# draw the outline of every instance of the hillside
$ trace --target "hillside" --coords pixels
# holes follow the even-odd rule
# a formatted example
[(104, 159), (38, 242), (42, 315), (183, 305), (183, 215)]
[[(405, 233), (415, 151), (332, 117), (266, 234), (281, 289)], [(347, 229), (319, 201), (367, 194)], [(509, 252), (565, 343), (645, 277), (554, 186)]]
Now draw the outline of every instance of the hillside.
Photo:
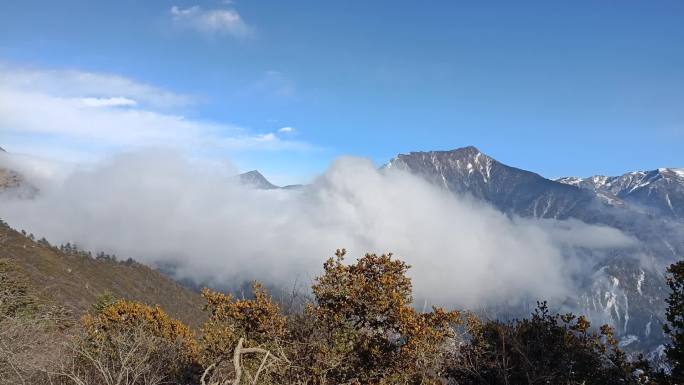
[(139, 301), (151, 305), (159, 305), (171, 315), (191, 325), (195, 326), (202, 322), (203, 317), (201, 297), (197, 294), (151, 268), (135, 262), (119, 262), (109, 259), (96, 259), (81, 253), (66, 253), (41, 241), (37, 242), (12, 229), (3, 222), (0, 226), (0, 258), (3, 268), (15, 270), (9, 273), (25, 276), (34, 295), (45, 302), (59, 304), (72, 310), (77, 316), (87, 311), (100, 295), (109, 293), (116, 297)]

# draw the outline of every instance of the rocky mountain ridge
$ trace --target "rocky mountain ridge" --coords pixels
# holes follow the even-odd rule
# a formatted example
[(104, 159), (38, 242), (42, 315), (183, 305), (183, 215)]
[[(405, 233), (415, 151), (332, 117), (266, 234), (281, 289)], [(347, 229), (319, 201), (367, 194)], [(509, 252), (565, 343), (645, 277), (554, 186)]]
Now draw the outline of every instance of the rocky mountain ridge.
[(597, 175), (585, 178), (571, 177), (557, 178), (558, 182), (592, 191), (610, 201), (631, 205), (638, 209), (657, 215), (665, 216), (679, 220), (684, 220), (684, 168), (660, 168), (655, 170), (630, 172), (619, 176), (609, 176)]

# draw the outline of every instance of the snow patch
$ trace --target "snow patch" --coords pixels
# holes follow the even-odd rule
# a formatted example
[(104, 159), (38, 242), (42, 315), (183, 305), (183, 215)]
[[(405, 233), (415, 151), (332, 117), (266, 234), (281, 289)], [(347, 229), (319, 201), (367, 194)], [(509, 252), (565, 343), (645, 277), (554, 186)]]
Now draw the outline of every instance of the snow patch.
[(626, 335), (618, 344), (620, 348), (625, 347), (635, 342), (639, 341), (639, 339), (637, 336), (633, 335)]
[(645, 277), (645, 273), (641, 268), (640, 270), (640, 274), (637, 281), (637, 290), (640, 295), (643, 295), (642, 290), (642, 285), (644, 281)]
[(619, 283), (619, 279), (615, 277), (611, 277), (611, 280), (614, 288), (618, 287)]

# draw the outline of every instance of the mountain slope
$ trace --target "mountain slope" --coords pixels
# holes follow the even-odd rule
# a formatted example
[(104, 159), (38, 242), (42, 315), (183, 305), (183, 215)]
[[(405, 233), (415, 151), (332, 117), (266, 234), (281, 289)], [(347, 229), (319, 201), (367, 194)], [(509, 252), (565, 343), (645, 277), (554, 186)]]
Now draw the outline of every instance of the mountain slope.
[(238, 176), (241, 183), (252, 187), (258, 189), (263, 189), (267, 190), (272, 189), (276, 189), (281, 188), (273, 184), (268, 181), (258, 170), (253, 170), (248, 172), (243, 173)]
[(10, 266), (23, 276), (27, 277), (33, 292), (47, 302), (61, 305), (71, 309), (78, 315), (87, 311), (100, 295), (108, 292), (118, 298), (124, 298), (138, 301), (152, 305), (159, 305), (170, 314), (193, 326), (199, 325), (203, 318), (201, 297), (196, 293), (182, 286), (153, 269), (132, 261), (120, 262), (102, 258), (96, 259), (80, 253), (66, 253), (43, 242), (37, 242), (1, 223), (0, 228), (0, 260), (6, 266)]

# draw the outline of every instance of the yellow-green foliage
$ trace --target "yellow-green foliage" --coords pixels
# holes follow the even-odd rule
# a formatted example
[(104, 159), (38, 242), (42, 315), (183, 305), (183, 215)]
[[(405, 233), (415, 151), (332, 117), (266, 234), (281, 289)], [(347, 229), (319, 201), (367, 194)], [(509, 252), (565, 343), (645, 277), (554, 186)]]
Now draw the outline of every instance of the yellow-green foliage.
[(89, 339), (102, 341), (108, 339), (110, 333), (119, 332), (126, 329), (141, 328), (152, 336), (159, 338), (169, 344), (178, 346), (183, 357), (187, 363), (197, 362), (199, 355), (199, 348), (194, 334), (191, 329), (180, 321), (171, 318), (158, 306), (153, 307), (133, 301), (118, 300), (112, 304), (103, 308), (99, 313), (85, 315), (81, 320)]

